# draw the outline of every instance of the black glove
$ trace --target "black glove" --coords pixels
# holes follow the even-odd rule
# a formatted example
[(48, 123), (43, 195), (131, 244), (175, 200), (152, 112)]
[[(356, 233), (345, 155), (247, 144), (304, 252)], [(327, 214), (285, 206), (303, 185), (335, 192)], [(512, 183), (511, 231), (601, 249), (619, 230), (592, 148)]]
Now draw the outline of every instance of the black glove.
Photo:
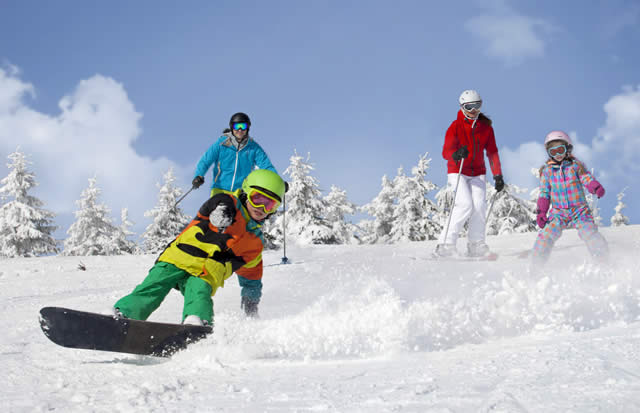
[(469, 155), (469, 152), (466, 146), (463, 145), (457, 150), (453, 153), (452, 157), (454, 161), (458, 161), (465, 158)]
[(192, 187), (196, 189), (200, 187), (204, 182), (204, 178), (201, 176), (197, 176), (193, 179), (192, 183)]
[(496, 191), (499, 192), (503, 190), (505, 185), (502, 175), (496, 175), (492, 178), (494, 178), (495, 188)]
[(285, 193), (287, 193), (289, 189), (289, 183), (286, 181), (284, 181), (285, 189)]
[(243, 308), (247, 317), (258, 318), (258, 309), (259, 299), (253, 299), (246, 296), (242, 296), (241, 301), (241, 308)]

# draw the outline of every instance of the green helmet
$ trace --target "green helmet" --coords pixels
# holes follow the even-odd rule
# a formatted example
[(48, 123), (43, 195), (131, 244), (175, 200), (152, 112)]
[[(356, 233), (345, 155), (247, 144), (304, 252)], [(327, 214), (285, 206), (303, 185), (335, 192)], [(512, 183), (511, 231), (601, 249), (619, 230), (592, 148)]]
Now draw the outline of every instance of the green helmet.
[(242, 187), (243, 191), (248, 195), (251, 191), (251, 188), (256, 188), (275, 198), (281, 203), (285, 192), (285, 184), (282, 178), (276, 173), (270, 170), (264, 169), (258, 169), (251, 172), (243, 182)]

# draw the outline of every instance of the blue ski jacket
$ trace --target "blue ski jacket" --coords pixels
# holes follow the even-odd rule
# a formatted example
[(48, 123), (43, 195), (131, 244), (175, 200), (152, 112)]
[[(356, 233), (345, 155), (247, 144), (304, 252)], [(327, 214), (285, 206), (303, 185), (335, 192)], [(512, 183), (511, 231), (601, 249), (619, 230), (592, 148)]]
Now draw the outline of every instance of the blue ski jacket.
[(197, 165), (194, 177), (199, 176), (204, 177), (210, 167), (213, 165), (211, 189), (221, 189), (226, 191), (233, 192), (241, 187), (243, 181), (255, 167), (262, 169), (267, 169), (272, 171), (278, 173), (261, 146), (250, 137), (247, 138), (247, 142), (243, 145), (239, 145), (230, 131), (224, 134), (213, 144), (209, 148), (200, 159)]

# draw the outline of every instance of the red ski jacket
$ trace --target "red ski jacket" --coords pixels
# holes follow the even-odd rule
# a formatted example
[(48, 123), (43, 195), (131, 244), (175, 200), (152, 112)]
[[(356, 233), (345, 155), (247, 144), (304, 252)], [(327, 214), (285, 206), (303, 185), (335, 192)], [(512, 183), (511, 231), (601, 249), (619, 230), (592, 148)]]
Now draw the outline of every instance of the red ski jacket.
[(502, 175), (501, 166), (493, 129), (488, 118), (479, 119), (475, 121), (467, 119), (461, 110), (460, 110), (455, 121), (451, 124), (446, 133), (442, 154), (443, 158), (447, 160), (448, 173), (458, 173), (460, 169), (460, 161), (454, 161), (452, 157), (454, 152), (459, 149), (464, 144), (469, 151), (469, 156), (465, 158), (462, 173), (464, 175), (471, 176), (486, 175), (486, 169), (484, 159), (484, 152), (486, 152), (493, 175)]

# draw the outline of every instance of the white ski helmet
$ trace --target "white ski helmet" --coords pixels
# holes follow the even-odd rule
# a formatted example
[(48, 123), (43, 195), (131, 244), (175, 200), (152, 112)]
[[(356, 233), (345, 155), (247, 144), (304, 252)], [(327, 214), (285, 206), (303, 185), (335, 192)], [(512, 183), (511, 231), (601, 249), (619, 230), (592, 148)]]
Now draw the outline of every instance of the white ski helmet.
[(459, 104), (462, 105), (466, 103), (475, 102), (482, 102), (482, 99), (477, 91), (473, 90), (466, 90), (461, 93), (461, 94), (459, 98)]
[(565, 142), (569, 145), (571, 146), (572, 144), (571, 138), (565, 132), (557, 130), (554, 130), (547, 134), (547, 135), (544, 142), (545, 147), (549, 142), (556, 140), (560, 140)]

